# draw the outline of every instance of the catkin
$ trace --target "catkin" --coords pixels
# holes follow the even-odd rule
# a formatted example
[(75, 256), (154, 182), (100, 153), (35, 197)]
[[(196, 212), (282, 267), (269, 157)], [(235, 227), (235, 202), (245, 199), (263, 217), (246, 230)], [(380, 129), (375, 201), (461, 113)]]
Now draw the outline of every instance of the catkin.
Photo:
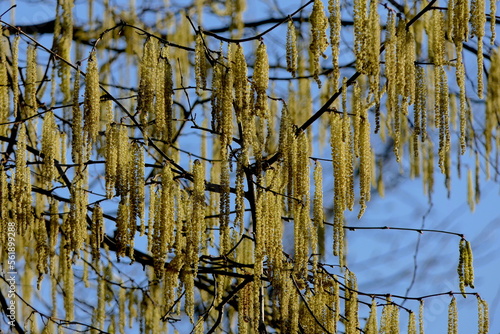
[(257, 115), (263, 117), (267, 117), (268, 106), (267, 105), (267, 96), (266, 92), (268, 87), (269, 79), (269, 67), (268, 60), (267, 49), (265, 44), (261, 42), (257, 48), (256, 53), (256, 58), (254, 67), (253, 80), (255, 90), (257, 94), (255, 108)]
[(340, 74), (339, 73), (339, 64), (340, 48), (339, 50), (340, 42), (341, 21), (340, 4), (340, 0), (329, 0), (328, 7), (329, 12), (330, 38), (330, 43), (332, 51), (332, 82), (335, 87), (337, 86)]
[[(7, 64), (5, 52), (5, 42), (2, 36), (0, 34), (0, 124), (6, 123), (8, 119), (9, 115), (10, 106), (9, 87), (9, 81), (7, 69)], [(9, 128), (5, 125), (0, 125), (0, 135), (5, 136)]]
[(377, 304), (375, 298), (373, 298), (371, 304), (370, 309), (370, 313), (364, 329), (364, 333), (369, 334), (376, 334), (377, 332)]
[(141, 124), (146, 127), (149, 115), (154, 112), (154, 104), (156, 89), (156, 77), (159, 54), (158, 43), (156, 39), (152, 38), (148, 38), (144, 44), (143, 53), (139, 68), (139, 86), (137, 104), (137, 111), (140, 115)]
[(204, 41), (201, 33), (196, 35), (195, 58), (195, 69), (196, 89), (196, 93), (200, 96), (202, 92), (206, 87), (206, 80), (207, 64), (205, 56), (205, 50)]
[(55, 167), (54, 160), (58, 158), (57, 153), (58, 144), (57, 142), (59, 138), (56, 124), (54, 118), (53, 112), (48, 112), (45, 116), (43, 124), (42, 133), (42, 148), (41, 153), (43, 154), (44, 164), (42, 168), (42, 172), (43, 182), (46, 187), (49, 187), (56, 176), (56, 171)]
[(478, 334), (487, 334), (489, 330), (489, 308), (487, 303), (485, 300), (481, 299), (479, 295), (477, 295), (478, 311)]
[(33, 216), (31, 212), (32, 199), (31, 198), (31, 183), (30, 170), (27, 164), (27, 158), (26, 143), (27, 137), (24, 123), (20, 125), (18, 134), (15, 164), (16, 168), (13, 177), (12, 175), (13, 183), (11, 190), (11, 195), (13, 206), (13, 219), (17, 224), (17, 230), (19, 235), (23, 235), (33, 220)]
[(297, 47), (297, 43), (296, 30), (292, 20), (289, 20), (287, 28), (286, 51), (286, 55), (287, 71), (291, 73), (294, 78), (296, 75), (298, 54)]
[(88, 146), (89, 151), (97, 136), (99, 128), (100, 112), (100, 95), (99, 76), (96, 53), (94, 51), (90, 54), (87, 66), (87, 72), (85, 78), (84, 110), (84, 130), (87, 134)]
[(321, 81), (319, 77), (321, 69), (319, 61), (320, 56), (326, 58), (324, 52), (328, 46), (328, 41), (326, 33), (326, 30), (328, 22), (324, 11), (323, 2), (320, 0), (314, 0), (313, 7), (310, 18), (311, 36), (311, 41), (309, 47), (311, 60), (310, 61), (312, 74), (318, 85), (318, 87), (321, 87)]
[(458, 315), (456, 302), (456, 298), (452, 297), (448, 310), (448, 329), (447, 333), (450, 334), (457, 334), (458, 332)]
[(38, 108), (37, 95), (36, 97), (37, 89), (37, 62), (36, 64), (37, 52), (35, 46), (29, 45), (27, 49), (27, 66), (26, 70), (25, 93), (26, 111), (24, 115), (26, 118), (34, 116), (36, 113)]

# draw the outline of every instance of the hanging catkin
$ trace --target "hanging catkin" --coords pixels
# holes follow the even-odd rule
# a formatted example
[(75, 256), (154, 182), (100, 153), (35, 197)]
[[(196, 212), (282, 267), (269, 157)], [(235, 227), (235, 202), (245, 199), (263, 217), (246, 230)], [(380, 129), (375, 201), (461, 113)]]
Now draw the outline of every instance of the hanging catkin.
[(311, 57), (310, 64), (311, 72), (319, 87), (321, 87), (321, 81), (319, 76), (321, 69), (319, 61), (320, 56), (326, 58), (324, 52), (328, 46), (328, 41), (326, 33), (326, 30), (328, 23), (324, 10), (323, 3), (321, 0), (314, 0), (312, 12), (310, 17), (311, 35), (311, 41), (309, 47)]
[(96, 52), (94, 51), (90, 54), (87, 66), (87, 71), (85, 79), (84, 109), (84, 131), (87, 133), (88, 147), (89, 151), (98, 134), (100, 117), (100, 97), (99, 76)]

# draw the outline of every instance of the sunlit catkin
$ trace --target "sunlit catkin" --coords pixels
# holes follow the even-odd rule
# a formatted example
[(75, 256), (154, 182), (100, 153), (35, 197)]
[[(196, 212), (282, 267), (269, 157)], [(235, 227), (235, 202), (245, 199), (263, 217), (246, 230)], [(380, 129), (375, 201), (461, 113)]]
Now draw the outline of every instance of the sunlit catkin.
[(485, 155), (489, 155), (492, 150), (492, 135), (497, 131), (496, 129), (498, 125), (498, 110), (500, 110), (500, 49), (494, 49), (490, 57), (491, 63), (487, 83), (486, 109), (484, 123), (484, 139)]
[(203, 38), (201, 33), (196, 35), (195, 58), (195, 70), (196, 88), (196, 92), (199, 96), (206, 87), (206, 79), (207, 65), (205, 53), (205, 47)]
[(346, 271), (345, 278), (345, 287), (346, 285), (345, 294), (345, 308), (346, 326), (345, 330), (346, 334), (353, 334), (358, 333), (359, 324), (358, 309), (358, 290), (357, 279), (353, 272), (349, 271)]
[(366, 202), (370, 201), (371, 191), (371, 178), (373, 166), (372, 165), (372, 151), (370, 141), (370, 125), (368, 117), (368, 111), (366, 107), (361, 109), (360, 119), (359, 136), (359, 144), (360, 164), (359, 168), (360, 188), (360, 211), (358, 215), (358, 219), (361, 218), (366, 208)]
[(132, 143), (131, 170), (130, 202), (131, 208), (131, 224), (135, 223), (136, 219), (138, 219), (140, 223), (140, 232), (142, 236), (145, 230), (144, 221), (145, 202), (144, 169), (144, 155), (143, 148), (137, 143)]
[(369, 334), (376, 334), (377, 332), (377, 305), (376, 300), (377, 299), (373, 298), (371, 303), (370, 312), (369, 316), (364, 329), (364, 333)]
[(33, 220), (31, 209), (31, 183), (30, 170), (27, 164), (27, 158), (26, 143), (27, 137), (24, 123), (19, 126), (19, 130), (18, 134), (15, 164), (16, 168), (12, 178), (13, 182), (11, 190), (13, 207), (13, 219), (17, 224), (18, 231), (19, 235), (23, 235), (29, 225)]
[[(9, 115), (10, 106), (9, 87), (9, 81), (7, 69), (8, 64), (7, 64), (5, 52), (6, 47), (2, 44), (4, 43), (3, 36), (0, 36), (0, 124), (6, 123), (8, 119)], [(5, 124), (0, 126), (0, 135), (5, 136), (7, 132), (8, 128)]]
[(256, 52), (256, 56), (254, 68), (253, 79), (254, 87), (257, 94), (256, 103), (255, 107), (258, 115), (262, 117), (267, 117), (267, 96), (266, 92), (268, 87), (269, 79), (269, 65), (268, 60), (267, 49), (265, 44), (261, 42), (257, 48)]
[(100, 97), (99, 76), (96, 52), (94, 50), (89, 57), (87, 67), (87, 72), (85, 78), (84, 110), (84, 131), (86, 132), (88, 143), (89, 141), (88, 149), (90, 149), (97, 136), (99, 128), (100, 108)]
[(489, 308), (487, 302), (481, 298), (478, 293), (477, 297), (478, 311), (478, 334), (487, 334), (489, 330)]
[(12, 46), (12, 70), (13, 68), (12, 75), (12, 84), (13, 106), (13, 110), (14, 110), (13, 114), (17, 117), (19, 108), (19, 71), (17, 70), (19, 67), (19, 50), (20, 34), (16, 34)]
[(419, 305), (419, 334), (425, 334), (424, 321), (424, 301), (425, 300), (421, 299)]
[(319, 87), (321, 86), (321, 82), (319, 76), (321, 69), (319, 61), (320, 56), (326, 58), (324, 52), (328, 46), (328, 41), (326, 33), (326, 30), (328, 22), (324, 10), (323, 2), (320, 0), (314, 0), (312, 12), (310, 17), (311, 35), (311, 41), (309, 47), (311, 57), (310, 64), (311, 72)]
[(297, 70), (297, 61), (298, 57), (297, 44), (297, 40), (295, 27), (293, 23), (293, 20), (289, 20), (287, 28), (286, 51), (286, 55), (287, 71), (291, 73), (294, 78)]
[(456, 298), (452, 297), (448, 310), (448, 329), (447, 333), (450, 334), (457, 334), (458, 332), (458, 314), (456, 302)]
[(37, 52), (35, 46), (29, 45), (27, 49), (27, 65), (26, 72), (25, 91), (25, 95), (26, 109), (24, 117), (30, 117), (34, 116), (38, 109), (38, 105), (36, 93), (37, 89), (37, 65), (36, 61), (37, 57)]
[(56, 124), (54, 118), (53, 112), (48, 112), (45, 116), (43, 124), (42, 135), (42, 148), (41, 153), (43, 154), (44, 164), (42, 168), (42, 174), (44, 185), (49, 188), (56, 175), (56, 171), (54, 163), (54, 159), (58, 159), (57, 152), (58, 144), (57, 142), (59, 138)]
[(91, 231), (90, 240), (91, 240), (90, 244), (91, 248), (92, 260), (96, 263), (100, 260), (100, 251), (101, 245), (104, 239), (104, 221), (102, 208), (99, 204), (95, 204), (93, 210), (92, 216)]
[(147, 123), (149, 114), (154, 113), (154, 103), (156, 88), (156, 77), (159, 52), (157, 39), (149, 38), (145, 41), (142, 58), (140, 64), (140, 77), (137, 104), (137, 111), (140, 116), (141, 123), (144, 127)]
[(459, 284), (460, 290), (465, 297), (465, 287), (469, 287), (474, 288), (474, 276), (473, 261), (472, 250), (469, 241), (461, 238), (459, 245), (459, 261), (457, 270), (459, 278)]
[(339, 75), (339, 63), (338, 65), (340, 49), (339, 51), (340, 41), (341, 21), (340, 4), (340, 0), (329, 0), (328, 5), (329, 14), (330, 36), (330, 43), (332, 51), (332, 70), (333, 68), (332, 77), (332, 81), (334, 86), (338, 85)]
[(333, 162), (334, 184), (334, 234), (333, 251), (335, 256), (339, 256), (340, 261), (342, 262), (344, 246), (344, 231), (343, 227), (344, 219), (344, 212), (346, 208), (346, 193), (345, 195), (347, 180), (345, 149), (346, 144), (342, 138), (342, 117), (336, 113), (332, 113), (331, 118), (331, 129), (330, 142)]

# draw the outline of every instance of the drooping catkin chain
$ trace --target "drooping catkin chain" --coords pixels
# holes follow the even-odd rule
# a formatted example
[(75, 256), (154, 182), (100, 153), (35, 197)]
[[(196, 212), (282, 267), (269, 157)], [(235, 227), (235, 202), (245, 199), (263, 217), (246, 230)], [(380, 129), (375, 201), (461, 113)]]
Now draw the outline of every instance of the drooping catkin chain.
[(458, 332), (458, 315), (456, 299), (457, 298), (453, 297), (452, 298), (449, 305), (448, 312), (448, 329), (447, 333), (450, 334), (457, 334)]
[(465, 288), (468, 287), (474, 288), (474, 278), (473, 257), (470, 242), (464, 239), (461, 239), (459, 245), (459, 260), (457, 270), (459, 278), (459, 283), (460, 291), (465, 295)]
[(257, 94), (255, 106), (255, 112), (258, 116), (266, 118), (268, 117), (268, 109), (267, 96), (266, 92), (268, 87), (269, 81), (269, 67), (267, 49), (265, 44), (262, 41), (258, 46), (256, 52), (256, 56), (254, 68), (253, 78), (254, 88)]
[(310, 62), (311, 66), (311, 70), (313, 77), (316, 81), (319, 87), (321, 87), (321, 81), (319, 78), (319, 74), (321, 70), (319, 60), (321, 56), (325, 58), (324, 52), (328, 46), (328, 41), (326, 33), (328, 22), (324, 10), (323, 2), (320, 0), (315, 0), (313, 6), (312, 12), (310, 17), (311, 37), (311, 41), (309, 47), (311, 58)]
[(201, 33), (196, 35), (195, 58), (195, 72), (196, 88), (196, 92), (199, 96), (205, 88), (206, 90), (207, 79), (206, 81), (207, 73), (207, 63), (205, 53), (205, 47), (203, 38)]
[(158, 41), (153, 38), (148, 38), (144, 45), (142, 59), (140, 63), (139, 74), (140, 77), (139, 82), (139, 87), (137, 103), (137, 111), (139, 114), (141, 123), (143, 126), (143, 133), (147, 134), (148, 132), (146, 126), (148, 122), (150, 114), (154, 114), (154, 104), (157, 81), (157, 69), (159, 54), (159, 50)]
[(286, 55), (287, 71), (291, 73), (294, 78), (296, 76), (298, 56), (297, 43), (296, 29), (294, 25), (292, 20), (289, 20), (288, 23), (287, 28), (286, 51)]
[(87, 72), (85, 78), (84, 110), (84, 130), (87, 136), (88, 143), (87, 148), (90, 151), (86, 154), (89, 155), (92, 145), (95, 141), (99, 130), (100, 112), (100, 97), (99, 74), (96, 52), (94, 50), (89, 57), (87, 67)]

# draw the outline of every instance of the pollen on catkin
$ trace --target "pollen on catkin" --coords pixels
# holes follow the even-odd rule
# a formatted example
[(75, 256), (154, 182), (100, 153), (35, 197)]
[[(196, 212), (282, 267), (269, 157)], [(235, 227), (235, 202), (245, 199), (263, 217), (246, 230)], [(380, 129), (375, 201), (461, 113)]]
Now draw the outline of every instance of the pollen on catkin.
[(137, 112), (139, 113), (141, 123), (144, 127), (147, 124), (149, 115), (154, 112), (154, 104), (156, 89), (156, 77), (159, 54), (158, 40), (149, 37), (144, 44), (143, 53), (140, 63), (139, 70), (139, 86), (137, 102)]
[(58, 158), (57, 153), (58, 144), (57, 142), (59, 138), (56, 124), (54, 118), (53, 112), (48, 112), (45, 116), (42, 129), (42, 148), (41, 153), (43, 154), (44, 164), (42, 168), (42, 172), (43, 182), (46, 187), (50, 187), (52, 183), (56, 176), (56, 171), (55, 167), (54, 160)]
[(256, 53), (256, 58), (254, 67), (253, 80), (255, 90), (257, 94), (255, 107), (257, 114), (262, 117), (266, 117), (268, 108), (267, 103), (267, 96), (266, 92), (268, 87), (269, 81), (269, 67), (268, 60), (267, 49), (265, 44), (261, 42), (257, 48)]
[(94, 51), (90, 54), (87, 66), (87, 71), (85, 79), (84, 109), (84, 130), (87, 134), (88, 146), (89, 151), (97, 136), (99, 128), (100, 110), (100, 97), (99, 76), (96, 53)]
[(25, 93), (26, 110), (23, 116), (27, 118), (34, 116), (38, 109), (38, 105), (36, 93), (37, 89), (37, 65), (36, 61), (37, 57), (37, 52), (35, 46), (29, 45), (27, 49), (27, 65), (26, 70)]
[(286, 52), (287, 71), (291, 73), (294, 78), (296, 76), (297, 66), (298, 53), (297, 48), (297, 44), (296, 29), (293, 23), (293, 20), (289, 19), (287, 29)]
[(478, 314), (478, 334), (487, 334), (489, 330), (489, 308), (487, 302), (484, 300), (478, 295), (477, 294)]
[(205, 50), (204, 41), (201, 33), (196, 35), (195, 58), (195, 72), (196, 88), (196, 92), (199, 96), (206, 87), (207, 64), (205, 56)]
[(452, 297), (448, 310), (448, 329), (447, 333), (450, 334), (457, 334), (458, 332), (458, 314), (456, 302), (456, 298)]
[(341, 21), (340, 4), (340, 0), (329, 0), (328, 5), (329, 14), (330, 36), (330, 43), (332, 51), (332, 70), (333, 68), (332, 77), (332, 81), (335, 87), (338, 83), (339, 77), (339, 63), (338, 65), (340, 50), (339, 51), (340, 41)]
[(311, 34), (311, 41), (309, 47), (311, 58), (310, 62), (311, 66), (311, 70), (313, 77), (316, 81), (319, 87), (321, 87), (321, 82), (319, 79), (319, 74), (321, 70), (319, 60), (320, 56), (326, 59), (324, 52), (328, 46), (328, 41), (326, 33), (326, 30), (328, 22), (324, 10), (323, 2), (320, 0), (314, 0), (313, 8), (311, 14), (310, 18)]

